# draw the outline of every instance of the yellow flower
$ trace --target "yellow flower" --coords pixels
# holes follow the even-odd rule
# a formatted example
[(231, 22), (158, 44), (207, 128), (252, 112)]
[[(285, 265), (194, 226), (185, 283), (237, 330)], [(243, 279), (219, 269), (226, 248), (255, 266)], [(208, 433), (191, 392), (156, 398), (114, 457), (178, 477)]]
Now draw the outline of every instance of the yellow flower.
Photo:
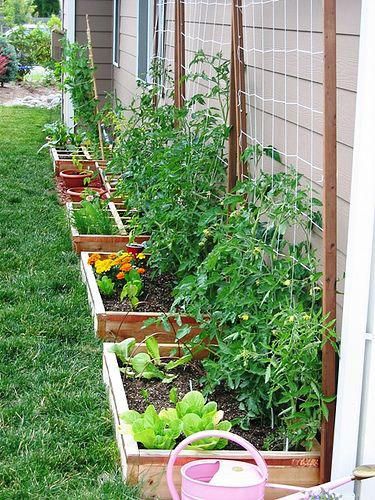
[(106, 272), (110, 270), (113, 265), (113, 261), (110, 259), (106, 259), (104, 260), (100, 260), (95, 262), (95, 269), (98, 274), (101, 274)]
[(291, 280), (289, 279), (285, 280), (283, 283), (283, 285), (288, 286), (292, 285), (291, 284)]
[(138, 259), (142, 260), (146, 258), (145, 254), (143, 253), (139, 253), (137, 256)]
[(255, 255), (261, 252), (261, 248), (259, 247), (254, 247), (253, 254)]
[(295, 316), (294, 315), (290, 315), (288, 319), (289, 323), (293, 323), (295, 319)]
[(208, 229), (204, 229), (203, 234), (207, 237), (211, 235), (211, 231)]
[(249, 315), (245, 313), (244, 313), (239, 316), (240, 318), (241, 319), (245, 321), (247, 321), (249, 319)]
[(312, 317), (308, 314), (304, 314), (303, 317), (303, 318), (305, 321), (309, 321), (311, 318)]

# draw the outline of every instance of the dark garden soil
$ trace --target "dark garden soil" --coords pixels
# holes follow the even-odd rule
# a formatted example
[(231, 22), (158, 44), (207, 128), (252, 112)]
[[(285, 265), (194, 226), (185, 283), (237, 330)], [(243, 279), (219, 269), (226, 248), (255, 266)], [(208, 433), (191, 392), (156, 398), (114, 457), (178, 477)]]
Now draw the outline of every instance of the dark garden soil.
[[(123, 382), (128, 402), (129, 408), (143, 413), (149, 404), (153, 404), (157, 411), (171, 406), (169, 399), (169, 393), (172, 387), (176, 387), (180, 398), (188, 392), (192, 390), (202, 390), (202, 386), (199, 381), (204, 372), (199, 361), (196, 361), (186, 366), (177, 368), (175, 372), (179, 376), (172, 382), (167, 384), (155, 379), (150, 380), (140, 379), (133, 379), (127, 378), (123, 374)], [(224, 410), (224, 420), (231, 420), (238, 419), (244, 416), (244, 413), (240, 411), (234, 394), (222, 388), (217, 388), (209, 395), (209, 400), (217, 402), (219, 410)], [(230, 431), (241, 436), (247, 440), (259, 449), (264, 449), (264, 441), (274, 433), (270, 427), (265, 425), (258, 421), (253, 423), (249, 430), (243, 430), (238, 425), (234, 425)], [(282, 451), (282, 443), (275, 440), (272, 449)], [(229, 443), (226, 449), (238, 449), (237, 445)]]
[[(153, 277), (144, 273), (142, 278), (143, 282), (143, 289), (139, 298), (140, 301), (136, 308), (136, 312), (169, 312), (173, 302), (173, 299), (171, 294), (172, 290), (175, 285), (175, 277), (168, 273)], [(120, 301), (119, 294), (115, 297), (110, 298), (102, 296), (103, 302), (106, 310), (115, 311), (131, 312), (133, 310), (127, 300)]]

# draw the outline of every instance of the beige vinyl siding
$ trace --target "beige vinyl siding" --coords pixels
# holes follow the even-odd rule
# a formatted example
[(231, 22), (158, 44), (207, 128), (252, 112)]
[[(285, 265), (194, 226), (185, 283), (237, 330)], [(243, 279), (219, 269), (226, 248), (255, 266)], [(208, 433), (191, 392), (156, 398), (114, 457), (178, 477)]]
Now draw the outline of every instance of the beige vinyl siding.
[(125, 104), (130, 102), (136, 91), (137, 55), (137, 0), (121, 0), (120, 19), (120, 55), (118, 68), (114, 67), (114, 90), (117, 97)]
[(113, 39), (113, 0), (76, 0), (76, 41), (83, 44), (87, 44), (86, 19), (86, 14), (89, 15), (90, 26), (92, 34), (94, 61), (96, 68), (96, 75), (98, 91), (100, 98), (103, 99), (105, 95), (113, 90), (113, 55), (112, 51)]
[[(295, 0), (264, 3), (263, 9), (254, 8), (245, 1), (244, 16), (245, 60), (249, 67), (247, 75), (247, 88), (261, 95), (291, 102), (295, 100), (298, 86), (298, 102), (321, 111), (323, 103), (322, 68), (321, 55), (314, 55), (312, 60), (305, 54), (288, 53), (287, 58), (282, 54), (253, 55), (251, 48), (272, 48), (273, 44), (279, 49), (296, 47), (298, 25), (298, 44), (300, 49), (322, 51), (322, 1), (298, 0), (298, 20)], [(353, 148), (361, 1), (337, 0), (337, 42), (338, 166), (338, 288), (342, 293), (344, 284), (342, 279), (345, 269)], [(252, 122), (257, 119), (257, 133), (263, 129), (264, 137), (257, 137), (267, 144), (272, 144), (281, 151), (287, 151), (289, 163), (296, 165), (297, 145), (298, 156), (307, 159), (311, 158), (311, 142), (313, 146), (313, 164), (322, 169), (323, 147), (323, 116), (317, 113), (311, 121), (311, 113), (300, 107), (288, 105), (286, 115), (284, 105), (269, 101), (255, 101), (251, 97), (248, 108), (248, 131)], [(213, 54), (220, 50), (228, 59), (230, 52), (230, 5), (224, 7), (222, 2), (207, 0), (197, 9), (197, 2), (185, 4), (186, 64), (190, 61), (197, 49), (202, 48), (206, 53)], [(137, 36), (137, 0), (122, 0), (121, 16), (120, 67), (114, 71), (114, 87), (118, 96), (127, 104), (135, 92)], [(312, 177), (310, 167), (306, 162), (297, 161), (299, 170), (304, 173), (309, 184), (311, 176), (316, 191), (321, 192), (322, 173), (314, 170)], [(173, 64), (174, 37), (168, 36), (166, 46), (166, 56)], [(173, 11), (169, 10), (166, 21), (167, 29), (172, 32), (174, 28)], [(338, 327), (341, 322), (342, 295), (338, 295)], [(321, 249), (320, 234), (314, 236), (317, 249)], [(206, 43), (197, 42), (197, 37), (204, 39)], [(313, 17), (311, 22), (311, 6), (313, 4)], [(315, 132), (311, 141), (311, 129)], [(311, 61), (314, 70), (311, 74)]]

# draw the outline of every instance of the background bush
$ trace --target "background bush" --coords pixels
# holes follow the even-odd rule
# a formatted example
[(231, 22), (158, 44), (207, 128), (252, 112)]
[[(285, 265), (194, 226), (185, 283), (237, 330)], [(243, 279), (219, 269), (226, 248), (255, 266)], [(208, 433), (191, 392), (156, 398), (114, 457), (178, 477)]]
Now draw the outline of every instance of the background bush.
[(2, 86), (4, 82), (5, 83), (16, 79), (18, 68), (18, 63), (15, 49), (4, 37), (0, 37), (0, 55), (7, 57), (8, 61), (5, 72), (0, 75), (0, 82)]
[(39, 65), (45, 67), (51, 67), (52, 63), (50, 53), (50, 33), (49, 29), (44, 28), (41, 26), (32, 30), (25, 29), (23, 26), (18, 26), (8, 37), (8, 39), (15, 48), (18, 56), (20, 65), (23, 66), (32, 66)]

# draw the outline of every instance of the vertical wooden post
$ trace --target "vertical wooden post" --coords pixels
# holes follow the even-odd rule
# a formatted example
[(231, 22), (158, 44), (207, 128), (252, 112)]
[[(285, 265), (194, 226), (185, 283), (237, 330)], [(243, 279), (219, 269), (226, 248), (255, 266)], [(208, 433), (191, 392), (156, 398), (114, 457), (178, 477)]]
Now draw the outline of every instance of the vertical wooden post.
[(185, 21), (184, 16), (185, 12), (183, 0), (175, 0), (175, 59), (174, 63), (175, 67), (174, 76), (175, 102), (175, 106), (178, 108), (182, 108), (185, 94), (185, 84), (183, 80), (185, 63), (185, 42), (184, 37)]
[[(323, 202), (323, 313), (328, 316), (329, 321), (336, 320), (336, 285), (337, 263), (337, 169), (336, 122), (336, 4), (336, 0), (323, 0), (323, 8), (324, 26), (323, 30), (324, 40), (324, 157), (323, 165), (324, 171)], [(331, 471), (335, 415), (335, 402), (328, 403), (329, 415), (328, 421), (323, 420), (321, 434), (321, 481), (325, 482), (330, 479)], [(322, 357), (322, 389), (325, 396), (330, 397), (334, 396), (336, 392), (336, 355), (334, 350), (328, 342), (323, 348)]]
[(237, 178), (243, 179), (245, 168), (244, 163), (241, 159), (241, 154), (246, 148), (246, 135), (242, 132), (246, 132), (246, 110), (245, 87), (245, 72), (244, 53), (243, 48), (244, 44), (243, 39), (243, 25), (242, 0), (232, 0), (232, 49), (233, 53), (232, 57), (234, 73), (234, 83), (236, 102), (236, 125), (237, 143), (236, 166)]
[[(160, 25), (160, 21), (158, 13), (158, 0), (154, 0), (153, 7), (153, 63), (158, 56), (159, 46), (159, 30), (161, 29)], [(156, 109), (158, 100), (158, 95), (155, 94), (153, 97), (153, 104)], [(157, 84), (155, 75), (153, 75), (153, 84)]]
[(227, 185), (228, 192), (232, 190), (236, 183), (237, 177), (237, 150), (238, 138), (236, 116), (237, 97), (235, 87), (235, 74), (234, 67), (235, 63), (234, 61), (235, 57), (234, 52), (233, 39), (232, 37), (231, 50), (230, 75), (230, 93), (229, 124), (231, 128), (230, 131), (228, 149), (228, 162)]

